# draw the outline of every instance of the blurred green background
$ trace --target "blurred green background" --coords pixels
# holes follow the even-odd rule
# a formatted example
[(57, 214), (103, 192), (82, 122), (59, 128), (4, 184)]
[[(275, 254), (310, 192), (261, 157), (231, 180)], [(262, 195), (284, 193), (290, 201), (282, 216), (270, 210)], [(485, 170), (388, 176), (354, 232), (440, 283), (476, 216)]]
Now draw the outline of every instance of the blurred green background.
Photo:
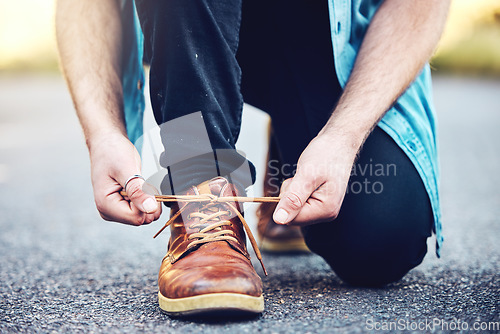
[[(467, 74), (495, 76), (500, 77), (500, 0), (453, 0), (446, 29), (432, 62), (433, 70), (440, 72), (453, 72)], [(18, 0), (14, 1), (0, 0), (0, 73), (41, 71), (45, 72), (58, 71), (56, 45), (54, 38), (54, 0)]]

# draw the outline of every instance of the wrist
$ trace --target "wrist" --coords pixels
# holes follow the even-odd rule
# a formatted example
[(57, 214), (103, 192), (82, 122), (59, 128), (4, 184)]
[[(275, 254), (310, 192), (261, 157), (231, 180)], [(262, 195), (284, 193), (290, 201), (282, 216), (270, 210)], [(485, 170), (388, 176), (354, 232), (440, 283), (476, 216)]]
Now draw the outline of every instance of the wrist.
[(89, 101), (85, 106), (78, 105), (76, 109), (84, 134), (87, 146), (90, 151), (97, 143), (101, 142), (105, 139), (111, 137), (127, 137), (124, 115), (120, 106), (112, 103), (107, 107), (95, 102)]
[(364, 141), (366, 137), (368, 132), (361, 129), (354, 128), (350, 128), (345, 126), (340, 126), (333, 124), (327, 124), (320, 132), (318, 136), (325, 138), (328, 142), (340, 144), (348, 153), (357, 154)]
[(89, 152), (91, 155), (97, 148), (101, 147), (104, 143), (108, 143), (108, 144), (117, 140), (121, 140), (125, 139), (128, 140), (128, 137), (124, 129), (116, 128), (108, 128), (104, 129), (96, 130), (86, 134), (86, 142)]

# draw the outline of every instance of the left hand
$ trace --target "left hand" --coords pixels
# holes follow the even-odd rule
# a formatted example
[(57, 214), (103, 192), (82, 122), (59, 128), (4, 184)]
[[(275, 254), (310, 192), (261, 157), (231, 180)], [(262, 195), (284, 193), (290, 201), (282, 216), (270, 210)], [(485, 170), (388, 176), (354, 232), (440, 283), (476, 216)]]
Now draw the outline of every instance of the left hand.
[(329, 134), (322, 132), (310, 142), (299, 158), (296, 173), (293, 178), (288, 179), (283, 183), (280, 194), (282, 198), (278, 204), (273, 216), (274, 221), (279, 224), (300, 225), (306, 225), (334, 220), (338, 214), (345, 194), (351, 171), (359, 146), (352, 141), (346, 136)]

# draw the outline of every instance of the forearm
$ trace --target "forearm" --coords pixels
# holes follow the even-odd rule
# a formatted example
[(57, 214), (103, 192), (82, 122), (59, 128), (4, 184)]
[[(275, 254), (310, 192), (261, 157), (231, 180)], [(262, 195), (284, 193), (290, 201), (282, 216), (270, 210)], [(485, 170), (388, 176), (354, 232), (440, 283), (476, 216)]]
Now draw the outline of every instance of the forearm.
[(123, 113), (123, 95), (121, 83), (121, 47), (122, 41), (120, 11), (118, 0), (88, 0), (84, 1), (64, 0), (57, 0), (56, 31), (61, 64), (90, 150), (92, 143), (102, 136), (112, 133), (119, 133), (126, 135)]
[(416, 1), (386, 0), (381, 6), (375, 15), (368, 29), (354, 65), (351, 75), (346, 85), (343, 93), (331, 117), (321, 132), (338, 137), (342, 135), (355, 150), (359, 149), (367, 136), (389, 108), (406, 89), (421, 70), (431, 55), (438, 41), (444, 26), (448, 12), (449, 0), (424, 0)]

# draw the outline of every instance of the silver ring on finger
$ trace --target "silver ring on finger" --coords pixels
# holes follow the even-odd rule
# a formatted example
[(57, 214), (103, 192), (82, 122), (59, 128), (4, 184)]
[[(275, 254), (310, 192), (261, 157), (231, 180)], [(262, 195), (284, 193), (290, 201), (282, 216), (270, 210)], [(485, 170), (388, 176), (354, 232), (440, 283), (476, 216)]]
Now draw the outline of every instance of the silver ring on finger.
[(144, 181), (145, 181), (144, 177), (142, 175), (136, 174), (134, 175), (133, 175), (127, 179), (125, 183), (123, 188), (125, 192), (127, 191), (127, 187), (128, 183), (134, 179), (139, 178), (143, 180)]

